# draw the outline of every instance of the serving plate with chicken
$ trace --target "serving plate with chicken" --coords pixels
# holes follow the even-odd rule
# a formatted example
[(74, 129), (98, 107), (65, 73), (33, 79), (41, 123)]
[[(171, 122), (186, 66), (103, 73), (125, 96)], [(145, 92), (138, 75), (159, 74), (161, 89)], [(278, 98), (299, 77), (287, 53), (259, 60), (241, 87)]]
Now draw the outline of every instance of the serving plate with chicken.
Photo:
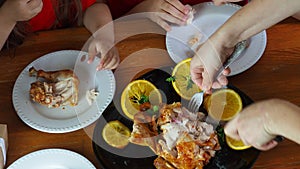
[[(215, 169), (219, 168), (238, 169), (248, 169), (252, 166), (259, 154), (259, 151), (253, 148), (241, 151), (237, 151), (229, 148), (225, 142), (222, 126), (218, 126), (216, 130), (203, 119), (207, 112), (201, 107), (198, 113), (190, 112), (185, 108), (186, 103), (184, 103), (174, 90), (169, 82), (165, 81), (171, 75), (172, 69), (170, 66), (165, 68), (152, 70), (138, 78), (148, 80), (164, 93), (166, 97), (166, 102), (159, 106), (159, 113), (147, 112), (142, 112), (135, 115), (134, 121), (129, 120), (120, 113), (118, 108), (112, 103), (103, 113), (97, 122), (94, 130), (93, 141), (93, 146), (95, 154), (104, 169), (139, 169), (143, 168), (152, 169), (160, 168), (162, 169), (189, 168), (196, 169), (194, 168)], [(131, 130), (130, 142), (125, 148), (121, 149), (115, 148), (106, 144), (102, 137), (101, 132), (106, 123), (115, 120), (119, 120)], [(236, 91), (241, 96), (244, 107), (253, 102), (248, 96), (232, 85), (227, 86)]]
[[(50, 133), (62, 133), (74, 131), (85, 127), (97, 120), (101, 115), (104, 110), (111, 102), (115, 91), (115, 81), (113, 73), (109, 70), (101, 71), (96, 71), (96, 67), (98, 63), (87, 64), (86, 61), (82, 61), (82, 57), (86, 57), (87, 53), (85, 52), (73, 50), (63, 50), (43, 55), (25, 67), (16, 80), (13, 90), (13, 104), (16, 111), (21, 120), (31, 127), (37, 130)], [(87, 99), (87, 92), (90, 98), (92, 93), (99, 95), (93, 98), (93, 102)]]

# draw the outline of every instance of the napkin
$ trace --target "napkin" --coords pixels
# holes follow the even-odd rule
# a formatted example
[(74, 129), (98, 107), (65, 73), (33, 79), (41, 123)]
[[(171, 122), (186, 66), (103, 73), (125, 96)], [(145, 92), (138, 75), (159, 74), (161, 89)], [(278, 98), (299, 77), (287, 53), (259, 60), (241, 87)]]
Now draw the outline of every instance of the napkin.
[(7, 129), (7, 125), (3, 124), (0, 124), (0, 169), (3, 169), (6, 163), (6, 154), (8, 146), (8, 138)]

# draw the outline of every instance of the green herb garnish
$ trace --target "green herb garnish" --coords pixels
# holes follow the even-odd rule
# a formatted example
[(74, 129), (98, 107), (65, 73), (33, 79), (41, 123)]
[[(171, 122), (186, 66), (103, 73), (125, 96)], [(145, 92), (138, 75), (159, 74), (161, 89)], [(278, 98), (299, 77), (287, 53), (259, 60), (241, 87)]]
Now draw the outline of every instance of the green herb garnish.
[(167, 82), (171, 82), (175, 81), (175, 76), (172, 76), (166, 79)]

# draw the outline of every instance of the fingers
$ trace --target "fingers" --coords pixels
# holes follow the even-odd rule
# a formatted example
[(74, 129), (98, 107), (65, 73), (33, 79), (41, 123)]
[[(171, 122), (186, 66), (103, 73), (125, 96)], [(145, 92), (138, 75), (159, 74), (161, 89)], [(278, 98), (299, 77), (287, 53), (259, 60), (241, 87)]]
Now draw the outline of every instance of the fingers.
[(97, 44), (93, 42), (92, 42), (89, 47), (88, 52), (88, 61), (87, 61), (89, 64), (93, 62), (98, 52), (97, 48)]
[(172, 15), (175, 19), (176, 18), (185, 23), (187, 19), (188, 18), (186, 14), (189, 12), (189, 9), (182, 4), (177, 0), (168, 0), (167, 2), (169, 3), (163, 3), (161, 9), (167, 13)]
[(241, 140), (241, 139), (238, 132), (237, 125), (238, 115), (237, 117), (230, 121), (225, 125), (224, 130), (225, 134), (230, 137), (237, 140)]
[(180, 1), (176, 0), (166, 0), (169, 4), (173, 4), (171, 5), (173, 6), (178, 10), (185, 14), (189, 14), (188, 13), (190, 9), (182, 4)]
[(204, 68), (200, 66), (202, 65), (197, 63), (197, 59), (194, 57), (191, 62), (190, 69), (191, 74), (191, 78), (195, 84), (201, 88), (202, 90), (202, 85), (203, 79), (202, 74), (204, 70)]
[(279, 143), (274, 140), (271, 140), (271, 141), (261, 146), (257, 145), (254, 145), (252, 146), (260, 150), (265, 151), (269, 150), (277, 146), (278, 144)]

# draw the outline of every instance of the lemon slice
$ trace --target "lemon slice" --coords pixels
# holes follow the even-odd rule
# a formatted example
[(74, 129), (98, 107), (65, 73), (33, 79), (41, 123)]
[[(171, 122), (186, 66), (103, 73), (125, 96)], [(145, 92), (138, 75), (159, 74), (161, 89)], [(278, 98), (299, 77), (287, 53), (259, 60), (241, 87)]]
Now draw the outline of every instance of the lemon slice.
[(106, 143), (113, 147), (118, 148), (124, 148), (129, 142), (128, 138), (129, 138), (131, 133), (130, 131), (124, 124), (117, 120), (113, 121), (111, 121), (107, 123), (104, 127), (102, 131), (102, 136)]
[(241, 140), (237, 140), (233, 139), (228, 136), (225, 136), (226, 142), (229, 147), (235, 150), (243, 150), (247, 149), (251, 147), (251, 145), (245, 145)]
[(141, 111), (144, 111), (144, 105), (147, 105), (149, 108), (154, 105), (158, 105), (163, 102), (162, 101), (162, 97), (160, 91), (150, 82), (146, 80), (135, 80), (128, 84), (126, 88), (123, 91), (121, 97), (121, 107), (125, 115), (132, 120), (133, 120), (135, 114)]
[(212, 118), (216, 120), (221, 120), (226, 121), (230, 120), (239, 113), (242, 109), (243, 105), (242, 106), (242, 101), (238, 93), (231, 89), (221, 89), (219, 90), (214, 92), (210, 95), (206, 96), (204, 99), (204, 107)]
[(183, 98), (187, 100), (190, 100), (194, 94), (201, 91), (201, 89), (192, 81), (190, 73), (190, 64), (191, 58), (188, 58), (178, 63), (175, 67), (172, 72), (172, 77), (176, 78), (174, 79), (176, 80), (172, 81), (172, 85), (176, 92)]

